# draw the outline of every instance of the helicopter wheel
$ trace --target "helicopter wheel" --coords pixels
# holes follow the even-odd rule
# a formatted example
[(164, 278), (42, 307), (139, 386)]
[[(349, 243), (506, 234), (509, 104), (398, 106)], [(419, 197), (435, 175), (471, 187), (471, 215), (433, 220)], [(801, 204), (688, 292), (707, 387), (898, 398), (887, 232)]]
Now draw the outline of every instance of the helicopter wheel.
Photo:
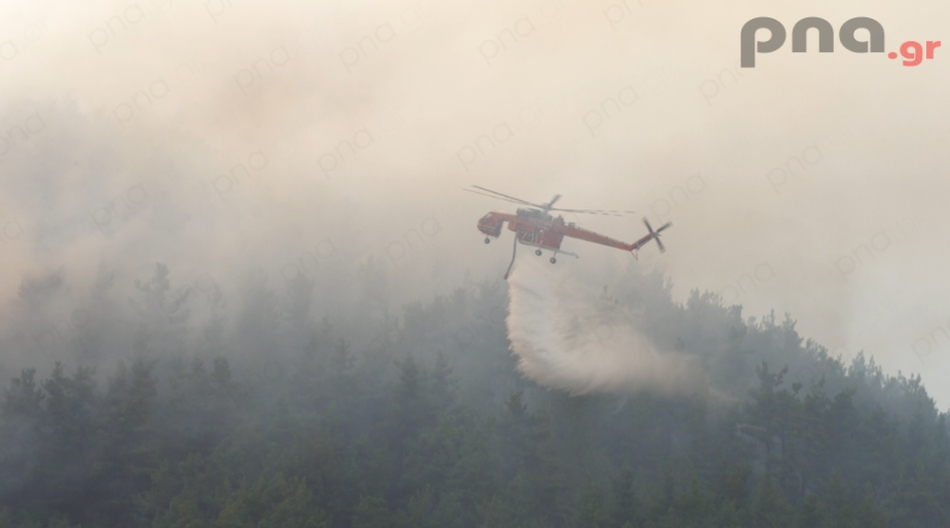
[(542, 255), (542, 251), (539, 249), (535, 251), (535, 253), (537, 256), (541, 256)]
[(551, 257), (550, 260), (551, 263), (554, 264), (556, 263), (556, 259), (555, 257)]
[(485, 244), (489, 244), (490, 242), (490, 238), (488, 237), (486, 237), (484, 241)]

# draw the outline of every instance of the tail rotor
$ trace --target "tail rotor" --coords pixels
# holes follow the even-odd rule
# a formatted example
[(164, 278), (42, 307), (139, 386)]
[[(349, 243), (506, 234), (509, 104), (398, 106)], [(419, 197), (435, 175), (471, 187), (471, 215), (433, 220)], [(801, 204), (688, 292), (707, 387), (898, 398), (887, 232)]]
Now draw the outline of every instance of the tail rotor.
[(649, 232), (649, 239), (655, 239), (659, 247), (661, 253), (665, 252), (665, 248), (660, 238), (660, 233), (664, 230), (672, 226), (672, 222), (668, 222), (660, 227), (658, 229), (654, 230), (646, 217), (642, 218), (644, 223)]

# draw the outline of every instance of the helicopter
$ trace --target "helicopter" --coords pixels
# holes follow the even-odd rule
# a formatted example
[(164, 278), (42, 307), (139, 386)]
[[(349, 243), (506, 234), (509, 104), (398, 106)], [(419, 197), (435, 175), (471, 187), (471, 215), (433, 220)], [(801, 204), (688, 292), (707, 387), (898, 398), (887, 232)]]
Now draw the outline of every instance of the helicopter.
[(572, 222), (565, 222), (563, 216), (552, 217), (551, 211), (572, 213), (620, 216), (634, 211), (564, 209), (553, 206), (563, 196), (555, 195), (548, 203), (537, 204), (481, 187), (472, 185), (473, 189), (463, 189), (469, 192), (525, 206), (517, 209), (515, 214), (492, 211), (483, 216), (477, 223), (478, 230), (486, 236), (484, 241), (487, 245), (492, 239), (500, 236), (504, 224), (508, 221), (508, 229), (515, 232), (514, 245), (512, 259), (504, 278), (507, 279), (515, 258), (518, 243), (537, 248), (534, 254), (541, 256), (544, 250), (553, 251), (550, 262), (555, 265), (558, 253), (580, 258), (576, 254), (561, 250), (561, 244), (565, 236), (631, 252), (636, 259), (636, 251), (650, 241), (655, 239), (661, 252), (666, 251), (660, 239), (660, 233), (673, 225), (669, 222), (654, 230), (646, 217), (642, 219), (649, 233), (633, 243), (626, 243), (577, 226)]

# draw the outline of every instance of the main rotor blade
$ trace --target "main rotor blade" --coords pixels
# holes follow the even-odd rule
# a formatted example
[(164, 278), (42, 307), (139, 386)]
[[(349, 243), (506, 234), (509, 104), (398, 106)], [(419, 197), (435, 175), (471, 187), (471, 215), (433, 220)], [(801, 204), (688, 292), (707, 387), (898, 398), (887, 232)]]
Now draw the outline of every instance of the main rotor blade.
[(512, 196), (507, 195), (485, 188), (479, 186), (473, 185), (474, 188), (502, 197), (518, 202), (520, 202), (525, 205), (529, 205), (535, 207), (543, 207), (543, 206), (526, 201)]
[(562, 195), (555, 195), (549, 203), (545, 204), (537, 204), (479, 186), (473, 184), (473, 188), (485, 192), (479, 192), (469, 189), (465, 189), (466, 191), (481, 195), (503, 200), (522, 205), (538, 208), (547, 211), (556, 211), (572, 213), (601, 215), (608, 216), (620, 216), (633, 213), (636, 211), (608, 210), (587, 210), (556, 208), (551, 206), (560, 199)]
[(634, 211), (605, 210), (582, 210), (572, 209), (554, 208), (550, 208), (549, 211), (557, 211), (574, 213), (587, 214), (593, 214), (611, 216), (621, 216), (627, 213), (633, 213)]
[(512, 203), (519, 205), (532, 205), (534, 204), (529, 204), (522, 201), (505, 198), (502, 197), (476, 191), (469, 189), (463, 189), (464, 191), (471, 192), (478, 195), (483, 196), (489, 197)]

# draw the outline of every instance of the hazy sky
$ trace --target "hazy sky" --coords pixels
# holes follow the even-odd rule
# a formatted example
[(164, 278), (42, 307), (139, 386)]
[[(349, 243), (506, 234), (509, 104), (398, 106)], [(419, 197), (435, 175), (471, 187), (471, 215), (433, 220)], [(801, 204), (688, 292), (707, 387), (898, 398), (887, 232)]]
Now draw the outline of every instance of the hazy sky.
[[(510, 255), (510, 232), (496, 245), (485, 246), (473, 224), (488, 210), (510, 211), (509, 205), (461, 191), (472, 183), (538, 202), (562, 193), (561, 207), (638, 210), (627, 218), (569, 217), (614, 238), (633, 240), (645, 233), (639, 217), (672, 222), (663, 256), (652, 245), (640, 252), (645, 268), (660, 267), (672, 278), (678, 300), (694, 288), (716, 291), (751, 315), (791, 312), (802, 332), (848, 360), (861, 348), (892, 372), (919, 372), (942, 409), (950, 406), (950, 278), (947, 272), (950, 183), (947, 179), (950, 48), (912, 67), (881, 53), (853, 54), (835, 41), (835, 53), (791, 54), (791, 28), (801, 17), (820, 16), (837, 28), (850, 17), (871, 16), (885, 27), (885, 51), (898, 51), (903, 41), (943, 40), (950, 6), (936, 2), (730, 2), (599, 0), (321, 2), (228, 0), (48, 1), (6, 0), (0, 7), (0, 294), (5, 304), (14, 299), (23, 278), (60, 269), (79, 299), (102, 265), (118, 270), (123, 287), (150, 276), (156, 262), (167, 263), (177, 284), (230, 283), (250, 267), (260, 267), (276, 285), (301, 270), (318, 280), (318, 292), (340, 291), (369, 257), (375, 257), (399, 280), (390, 285), (393, 300), (410, 300), (452, 290), (466, 277), (501, 277)], [(755, 69), (739, 69), (739, 33), (744, 22), (762, 15), (783, 22), (790, 38), (778, 52), (758, 55)], [(610, 285), (631, 258), (619, 251), (567, 241), (582, 258), (558, 260), (584, 280)]]

